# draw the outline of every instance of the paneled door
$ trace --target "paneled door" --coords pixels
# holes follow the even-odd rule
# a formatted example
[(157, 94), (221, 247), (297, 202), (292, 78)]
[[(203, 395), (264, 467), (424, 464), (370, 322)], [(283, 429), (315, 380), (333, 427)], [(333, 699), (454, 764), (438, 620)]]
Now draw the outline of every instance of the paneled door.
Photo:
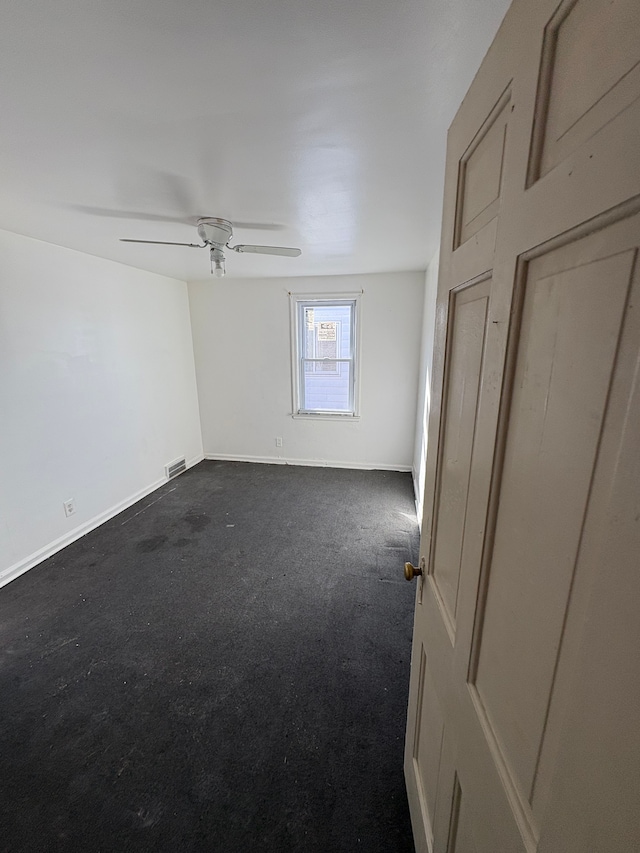
[(424, 569), (417, 582), (405, 769), (417, 853), (629, 853), (640, 848), (640, 4), (634, 0), (515, 0), (449, 131), (421, 557)]

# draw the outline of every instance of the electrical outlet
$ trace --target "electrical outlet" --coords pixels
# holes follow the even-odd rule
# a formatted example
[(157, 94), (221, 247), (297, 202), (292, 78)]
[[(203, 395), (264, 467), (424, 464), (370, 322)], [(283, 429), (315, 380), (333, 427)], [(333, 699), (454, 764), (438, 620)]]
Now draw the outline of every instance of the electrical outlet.
[(65, 516), (69, 517), (75, 513), (75, 506), (73, 498), (63, 502), (64, 512), (65, 512)]
[(283, 446), (283, 442), (282, 437), (277, 437), (276, 440), (276, 447), (281, 447)]

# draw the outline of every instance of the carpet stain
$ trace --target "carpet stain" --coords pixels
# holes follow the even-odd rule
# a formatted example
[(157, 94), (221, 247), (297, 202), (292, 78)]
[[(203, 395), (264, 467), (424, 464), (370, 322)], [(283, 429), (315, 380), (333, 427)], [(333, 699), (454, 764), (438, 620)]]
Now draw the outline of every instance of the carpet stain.
[(155, 551), (162, 547), (167, 540), (167, 535), (159, 535), (153, 536), (139, 542), (136, 546), (136, 550), (141, 553), (150, 553)]
[(201, 532), (211, 523), (211, 518), (205, 514), (197, 514), (189, 513), (184, 518), (185, 522), (189, 525), (192, 533)]

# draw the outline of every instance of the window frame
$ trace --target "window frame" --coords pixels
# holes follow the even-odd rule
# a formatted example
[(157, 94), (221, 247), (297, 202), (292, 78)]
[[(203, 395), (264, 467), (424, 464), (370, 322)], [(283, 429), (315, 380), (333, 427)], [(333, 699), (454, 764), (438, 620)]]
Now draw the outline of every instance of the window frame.
[[(355, 293), (290, 293), (292, 385), (292, 417), (319, 420), (342, 420), (352, 421), (360, 418), (360, 305), (361, 292)], [(304, 361), (314, 361), (304, 356), (304, 312), (306, 307), (327, 306), (334, 305), (351, 305), (351, 355), (347, 358), (328, 359), (330, 361), (350, 363), (350, 397), (351, 407), (348, 411), (325, 409), (307, 409), (302, 406), (304, 394), (303, 383), (304, 373), (302, 366)]]

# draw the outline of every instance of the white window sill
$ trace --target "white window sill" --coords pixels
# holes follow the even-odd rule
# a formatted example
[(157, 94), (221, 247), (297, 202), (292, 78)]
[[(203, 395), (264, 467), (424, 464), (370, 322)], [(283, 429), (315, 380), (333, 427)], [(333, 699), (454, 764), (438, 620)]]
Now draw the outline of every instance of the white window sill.
[(306, 412), (302, 413), (295, 413), (291, 415), (293, 419), (323, 420), (348, 422), (360, 420), (360, 416), (347, 413), (343, 414), (337, 413), (315, 413)]

